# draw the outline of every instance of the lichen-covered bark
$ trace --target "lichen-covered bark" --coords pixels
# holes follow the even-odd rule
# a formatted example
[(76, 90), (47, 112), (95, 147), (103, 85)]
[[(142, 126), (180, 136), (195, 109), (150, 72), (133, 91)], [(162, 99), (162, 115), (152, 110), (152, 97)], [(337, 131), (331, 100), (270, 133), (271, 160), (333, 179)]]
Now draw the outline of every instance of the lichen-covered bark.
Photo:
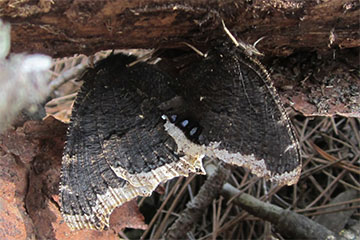
[(189, 0), (185, 1), (167, 0), (148, 1), (142, 0), (108, 0), (94, 1), (72, 0), (47, 0), (33, 1), (29, 0), (15, 1), (0, 1), (0, 17), (12, 23), (12, 52), (39, 52), (48, 54), (54, 57), (67, 56), (77, 53), (91, 54), (100, 50), (118, 48), (148, 48), (177, 46), (182, 40), (198, 46), (206, 44), (210, 40), (224, 36), (220, 20), (223, 19), (232, 32), (245, 41), (251, 43), (262, 37), (266, 37), (256, 46), (268, 55), (290, 55), (294, 50), (305, 48), (326, 51), (333, 48), (345, 48), (356, 47), (360, 45), (358, 16), (360, 11), (359, 2), (355, 0), (308, 1), (282, 0), (265, 1), (261, 0), (246, 1), (242, 0), (233, 1), (227, 0), (220, 1), (210, 0)]

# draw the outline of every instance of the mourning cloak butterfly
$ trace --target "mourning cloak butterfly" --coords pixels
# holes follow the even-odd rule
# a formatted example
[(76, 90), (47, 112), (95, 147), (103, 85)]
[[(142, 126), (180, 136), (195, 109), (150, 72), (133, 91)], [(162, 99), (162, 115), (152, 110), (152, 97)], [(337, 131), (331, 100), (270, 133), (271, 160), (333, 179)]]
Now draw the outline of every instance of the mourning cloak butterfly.
[[(281, 185), (295, 183), (299, 177), (300, 169), (299, 146), (292, 128), (269, 77), (262, 65), (244, 55), (237, 49), (225, 45), (214, 50), (177, 82), (151, 65), (144, 63), (139, 63), (131, 67), (125, 67), (136, 59), (122, 55), (113, 55), (101, 61), (89, 73), (84, 75), (84, 83), (75, 102), (63, 158), (60, 192), (63, 217), (72, 229), (102, 229), (108, 226), (110, 215), (114, 208), (138, 196), (149, 196), (158, 184), (178, 176), (187, 176), (192, 172), (204, 175), (201, 159), (206, 155), (217, 158), (229, 163), (249, 168), (254, 174), (277, 182)], [(169, 105), (175, 101), (183, 110), (178, 113), (164, 111), (163, 105)]]

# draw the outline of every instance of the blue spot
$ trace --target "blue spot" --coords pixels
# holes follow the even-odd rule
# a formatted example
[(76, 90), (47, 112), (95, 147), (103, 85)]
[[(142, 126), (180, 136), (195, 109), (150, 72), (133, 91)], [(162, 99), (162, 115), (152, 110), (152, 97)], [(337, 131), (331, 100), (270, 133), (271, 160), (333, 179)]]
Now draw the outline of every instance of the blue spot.
[(184, 127), (186, 127), (189, 123), (189, 121), (187, 120), (185, 120), (181, 122), (181, 126)]
[(177, 115), (171, 115), (170, 118), (170, 122), (172, 122), (172, 123), (176, 121), (177, 119)]
[(195, 135), (198, 129), (198, 127), (195, 127), (191, 129), (189, 135), (190, 133), (190, 137), (191, 136)]

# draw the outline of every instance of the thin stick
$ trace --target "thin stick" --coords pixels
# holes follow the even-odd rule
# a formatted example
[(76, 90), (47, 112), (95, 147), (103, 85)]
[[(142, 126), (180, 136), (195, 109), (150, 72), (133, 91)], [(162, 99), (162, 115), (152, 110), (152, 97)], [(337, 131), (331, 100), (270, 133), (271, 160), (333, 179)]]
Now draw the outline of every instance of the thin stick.
[[(152, 227), (158, 217), (162, 211), (172, 195), (175, 191), (178, 188), (173, 187), (167, 195), (168, 196), (163, 202), (153, 218), (151, 220), (149, 224), (147, 229), (146, 230), (142, 235), (140, 239), (144, 239)], [(174, 184), (176, 185), (180, 184), (183, 179), (183, 177), (179, 177), (176, 183)]]
[(298, 213), (306, 212), (311, 211), (313, 211), (321, 209), (334, 207), (349, 204), (356, 203), (360, 202), (360, 198), (355, 199), (351, 200), (335, 203), (329, 204), (315, 207), (303, 209), (300, 209), (294, 210)]
[(186, 179), (186, 181), (180, 190), (173, 202), (165, 216), (157, 230), (152, 238), (155, 239), (159, 239), (162, 232), (165, 227), (166, 224), (171, 212), (173, 212), (174, 209), (182, 194), (185, 190), (186, 189), (188, 184), (194, 179), (195, 175), (192, 175)]
[[(289, 238), (314, 239), (328, 239), (329, 236), (338, 237), (336, 234), (331, 231), (323, 226), (313, 221), (306, 217), (291, 211), (283, 209), (275, 205), (268, 203), (263, 202), (259, 200), (248, 194), (244, 193), (237, 198), (234, 202), (238, 204), (247, 211), (253, 215), (274, 223), (275, 228), (284, 236)], [(223, 193), (229, 197), (238, 194), (238, 190), (229, 184), (227, 182), (223, 187)], [(341, 239), (340, 237), (335, 239)]]
[[(305, 208), (309, 208), (311, 207), (319, 201), (333, 186), (345, 175), (346, 172), (347, 174), (347, 170), (342, 170), (340, 174), (331, 182), (319, 196), (316, 196), (318, 197)], [(356, 161), (356, 159), (354, 159), (350, 162), (352, 163)]]
[[(222, 165), (224, 164), (219, 164), (219, 167), (210, 175), (206, 181), (202, 186), (199, 192), (195, 197), (193, 201), (189, 202), (186, 209), (181, 213), (181, 215), (175, 222), (168, 230), (165, 235), (165, 239), (182, 239), (186, 238), (186, 233), (189, 232), (194, 225), (203, 214), (204, 210), (207, 209), (214, 199), (220, 193), (221, 189), (229, 174), (229, 171)], [(217, 233), (218, 225), (218, 219), (215, 211), (216, 205), (214, 202), (213, 229)], [(157, 234), (154, 238), (160, 237)]]
[(198, 49), (194, 46), (186, 42), (181, 42), (193, 50), (199, 55), (205, 58), (206, 58), (208, 54), (206, 52), (205, 54), (203, 53)]

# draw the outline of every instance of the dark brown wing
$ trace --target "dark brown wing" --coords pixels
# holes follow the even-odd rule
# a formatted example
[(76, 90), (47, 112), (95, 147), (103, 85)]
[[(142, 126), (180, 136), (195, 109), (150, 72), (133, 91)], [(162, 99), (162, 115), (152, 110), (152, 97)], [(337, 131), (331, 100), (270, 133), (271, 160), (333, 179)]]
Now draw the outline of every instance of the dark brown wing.
[(164, 128), (164, 122), (157, 108), (158, 104), (175, 96), (167, 85), (172, 80), (149, 64), (140, 63), (128, 69), (126, 65), (135, 59), (122, 55), (116, 55), (102, 61), (94, 70), (85, 75), (84, 83), (74, 105), (63, 161), (60, 191), (62, 211), (65, 220), (71, 228), (76, 229), (89, 228), (102, 229), (109, 224), (109, 217), (114, 208), (139, 195), (144, 196), (149, 196), (159, 183), (177, 176), (186, 176), (191, 172), (202, 172), (201, 158), (193, 159), (186, 156), (179, 156), (175, 142), (167, 133)]
[[(195, 119), (202, 128), (202, 132), (198, 140), (199, 145), (204, 153), (235, 165), (247, 167), (256, 175), (277, 182), (281, 185), (286, 184), (290, 185), (297, 182), (301, 170), (299, 145), (289, 120), (268, 74), (261, 64), (245, 55), (238, 48), (223, 46), (209, 52), (208, 56), (195, 65), (183, 79), (181, 83), (180, 94), (183, 96), (189, 118)], [(166, 123), (171, 126), (170, 122)], [(169, 134), (173, 135), (170, 130)]]

